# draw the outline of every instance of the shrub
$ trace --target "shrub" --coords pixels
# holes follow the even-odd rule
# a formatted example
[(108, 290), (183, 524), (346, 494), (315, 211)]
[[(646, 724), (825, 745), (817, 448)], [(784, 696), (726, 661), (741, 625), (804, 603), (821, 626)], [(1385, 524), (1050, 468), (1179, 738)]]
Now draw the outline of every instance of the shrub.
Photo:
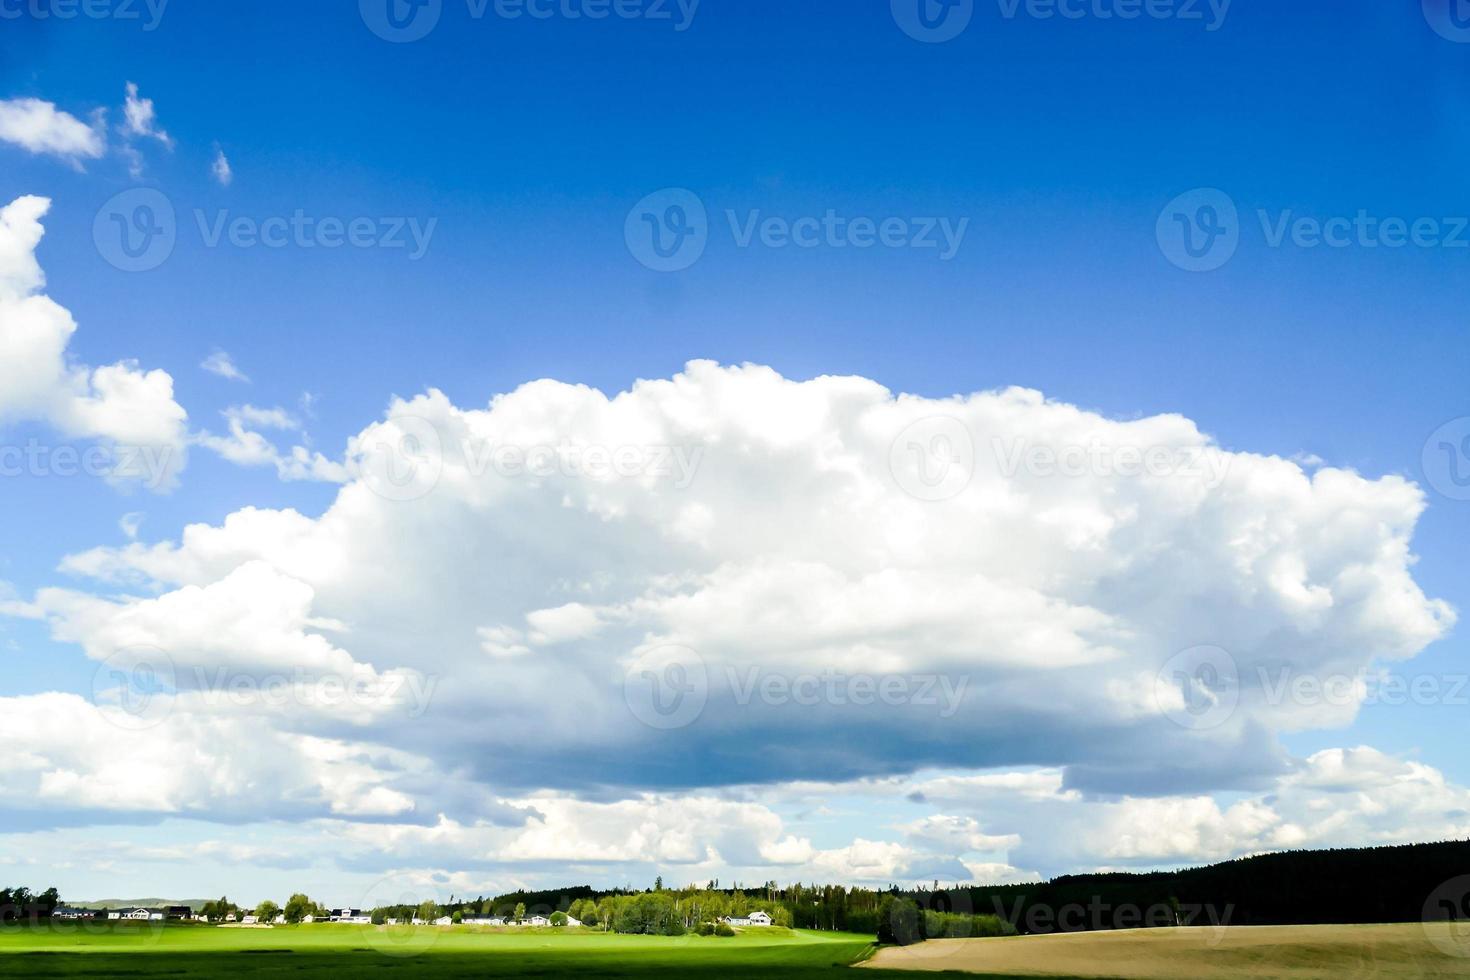
[(715, 927), (713, 923), (707, 922), (700, 922), (696, 928), (696, 934), (700, 936), (712, 936), (715, 932)]
[(733, 937), (735, 933), (734, 929), (727, 923), (721, 922), (714, 926), (713, 935), (720, 937)]

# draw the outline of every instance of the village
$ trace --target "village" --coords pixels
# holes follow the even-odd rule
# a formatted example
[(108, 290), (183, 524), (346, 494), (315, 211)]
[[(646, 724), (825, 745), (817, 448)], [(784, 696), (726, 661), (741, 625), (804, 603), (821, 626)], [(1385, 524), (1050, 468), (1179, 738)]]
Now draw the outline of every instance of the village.
[[(547, 915), (537, 913), (519, 916), (474, 916), (444, 915), (433, 918), (382, 916), (377, 923), (371, 911), (348, 907), (332, 910), (326, 915), (305, 914), (296, 922), (289, 922), (285, 912), (277, 912), (267, 917), (251, 912), (229, 912), (212, 917), (188, 906), (175, 905), (158, 908), (94, 909), (58, 907), (52, 912), (52, 919), (75, 921), (98, 920), (125, 922), (187, 922), (225, 927), (247, 927), (266, 928), (291, 924), (400, 925), (447, 927), (460, 926), (503, 928), (543, 928), (584, 927), (583, 921), (561, 910)], [(774, 923), (772, 917), (762, 909), (743, 916), (724, 916), (717, 921), (734, 928), (769, 927)]]

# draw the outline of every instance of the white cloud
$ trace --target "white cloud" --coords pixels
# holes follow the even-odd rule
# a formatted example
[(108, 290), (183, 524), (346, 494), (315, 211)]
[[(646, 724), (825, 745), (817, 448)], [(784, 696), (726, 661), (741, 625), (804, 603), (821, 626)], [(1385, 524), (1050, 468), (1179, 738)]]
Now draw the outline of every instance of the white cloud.
[(235, 364), (230, 354), (222, 350), (215, 350), (199, 365), (203, 370), (229, 380), (249, 383), (250, 379)]
[(172, 150), (174, 142), (167, 132), (158, 127), (155, 107), (152, 99), (140, 97), (138, 85), (130, 81), (126, 85), (123, 132), (128, 136), (154, 139)]
[(105, 153), (106, 143), (100, 115), (90, 125), (59, 109), (52, 103), (34, 98), (0, 100), (0, 140), (17, 145), (34, 154), (51, 154), (78, 166), (83, 159), (98, 159)]
[[(98, 550), (67, 561), (67, 568), (125, 582), (150, 577), (157, 589), (205, 588), (256, 561), (312, 588), (314, 614), (354, 624), (352, 657), (452, 678), (430, 721), (402, 737), (474, 768), (485, 781), (534, 779), (526, 754), (559, 761), (548, 779), (662, 787), (884, 773), (929, 766), (977, 770), (1046, 756), (1078, 791), (1152, 795), (1262, 786), (1290, 764), (1272, 732), (1348, 722), (1356, 703), (1323, 707), (1272, 700), (1255, 680), (1258, 666), (1287, 663), (1300, 673), (1352, 672), (1413, 654), (1446, 631), (1455, 615), (1414, 583), (1409, 539), (1425, 500), (1412, 483), (1325, 467), (1308, 474), (1290, 460), (1221, 451), (1188, 420), (1173, 415), (1117, 422), (1018, 388), (938, 401), (892, 394), (864, 378), (788, 381), (769, 369), (694, 363), (683, 374), (610, 397), (584, 387), (537, 381), (477, 409), (456, 408), (438, 391), (391, 405), (389, 417), (352, 440), (341, 464), (298, 447), (287, 458), (257, 431), (272, 420), (236, 411), (229, 436), (205, 442), (234, 460), (346, 481), (332, 506), (317, 518), (287, 511), (243, 510), (216, 527), (190, 526), (180, 541)], [(668, 644), (694, 649), (708, 671), (708, 706), (686, 730), (677, 766), (627, 705), (623, 674), (641, 650)], [(1147, 684), (1175, 652), (1206, 642), (1229, 650), (1240, 667), (1240, 706), (1216, 728), (1192, 731), (1169, 718)], [(910, 494), (890, 467), (891, 449), (905, 429), (939, 414), (958, 420), (976, 444), (974, 471), (963, 493), (937, 504)], [(1126, 475), (1098, 467), (1066, 476), (1006, 468), (1012, 446), (1164, 449), (1172, 458), (1212, 458), (1197, 469)], [(899, 680), (914, 697), (889, 703), (822, 679)], [(751, 672), (819, 692), (816, 703), (764, 696)], [(662, 464), (620, 470), (590, 465), (598, 450)], [(505, 466), (504, 450), (533, 451), (549, 446), (545, 468)], [(732, 743), (745, 751), (717, 767), (696, 762)], [(687, 486), (675, 478), (677, 450), (699, 464)]]
[(187, 459), (187, 412), (173, 400), (173, 378), (162, 370), (145, 371), (127, 361), (95, 369), (74, 364), (66, 348), (77, 326), (70, 313), (42, 292), (46, 282), (34, 254), (44, 232), (41, 221), (51, 202), (40, 197), (22, 197), (0, 210), (0, 425), (31, 420), (46, 421), (66, 437), (96, 439), (119, 449), (111, 476), (122, 481), (140, 480), (155, 489), (172, 488)]
[(216, 182), (225, 187), (231, 186), (233, 179), (233, 171), (229, 161), (221, 147), (216, 143), (215, 148), (215, 156), (211, 166), (211, 173)]

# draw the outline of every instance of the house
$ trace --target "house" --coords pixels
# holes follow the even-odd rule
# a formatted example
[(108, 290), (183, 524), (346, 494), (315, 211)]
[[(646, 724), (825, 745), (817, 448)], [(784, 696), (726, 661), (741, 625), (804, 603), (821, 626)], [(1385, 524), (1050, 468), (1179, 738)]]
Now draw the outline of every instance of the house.
[(343, 908), (333, 911), (330, 918), (330, 922), (350, 924), (371, 924), (371, 916), (360, 909)]
[(168, 920), (183, 921), (193, 918), (193, 909), (187, 906), (169, 906), (164, 909), (164, 918)]
[(303, 916), (301, 920), (302, 924), (310, 924), (316, 922), (316, 918), (313, 914), (308, 914)]
[(58, 907), (53, 910), (52, 914), (52, 918), (73, 920), (86, 919), (92, 919), (96, 917), (96, 912), (89, 910), (66, 907)]
[(502, 917), (486, 916), (471, 916), (463, 918), (462, 923), (466, 925), (487, 926), (492, 926), (497, 927), (505, 925), (505, 921)]
[(722, 921), (733, 927), (767, 927), (772, 925), (772, 919), (769, 914), (763, 911), (757, 911), (743, 917), (726, 917)]
[(583, 925), (583, 922), (567, 914), (566, 919), (566, 925), (579, 927)]
[(451, 916), (446, 915), (433, 920), (433, 924), (436, 926), (449, 926), (453, 924), (453, 920)]
[(225, 915), (224, 922), (237, 922), (237, 916), (235, 912), (230, 912)]
[(241, 920), (241, 924), (246, 925), (253, 925), (259, 923), (258, 917), (253, 914), (245, 914)]
[(530, 916), (524, 920), (524, 924), (531, 927), (546, 927), (550, 925), (550, 920), (546, 916), (537, 914)]
[(159, 921), (163, 920), (164, 916), (162, 912), (157, 912), (144, 908), (135, 908), (121, 913), (121, 919), (128, 921)]
[(284, 914), (279, 914), (272, 920), (272, 924), (278, 925), (282, 925), (286, 924), (286, 918)]

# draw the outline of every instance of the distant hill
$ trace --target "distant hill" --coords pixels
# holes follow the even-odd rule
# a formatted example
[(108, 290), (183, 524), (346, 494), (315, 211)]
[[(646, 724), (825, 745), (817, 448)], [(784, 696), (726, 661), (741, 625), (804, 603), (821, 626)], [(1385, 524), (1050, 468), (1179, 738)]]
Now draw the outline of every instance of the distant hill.
[(1383, 923), (1420, 921), (1430, 897), (1451, 878), (1470, 874), (1470, 840), (1369, 848), (1278, 852), (1173, 872), (1121, 873), (1064, 876), (1039, 884), (962, 888), (947, 892), (909, 892), (923, 906), (938, 902), (978, 913), (999, 914), (1024, 932), (1066, 932), (1159, 925), (1175, 911), (1187, 925), (1281, 925)]
[(198, 911), (209, 899), (177, 899), (155, 898), (139, 898), (135, 899), (106, 899), (86, 901), (73, 901), (67, 900), (65, 904), (82, 908), (98, 909), (147, 908), (161, 908), (169, 906), (188, 906)]

